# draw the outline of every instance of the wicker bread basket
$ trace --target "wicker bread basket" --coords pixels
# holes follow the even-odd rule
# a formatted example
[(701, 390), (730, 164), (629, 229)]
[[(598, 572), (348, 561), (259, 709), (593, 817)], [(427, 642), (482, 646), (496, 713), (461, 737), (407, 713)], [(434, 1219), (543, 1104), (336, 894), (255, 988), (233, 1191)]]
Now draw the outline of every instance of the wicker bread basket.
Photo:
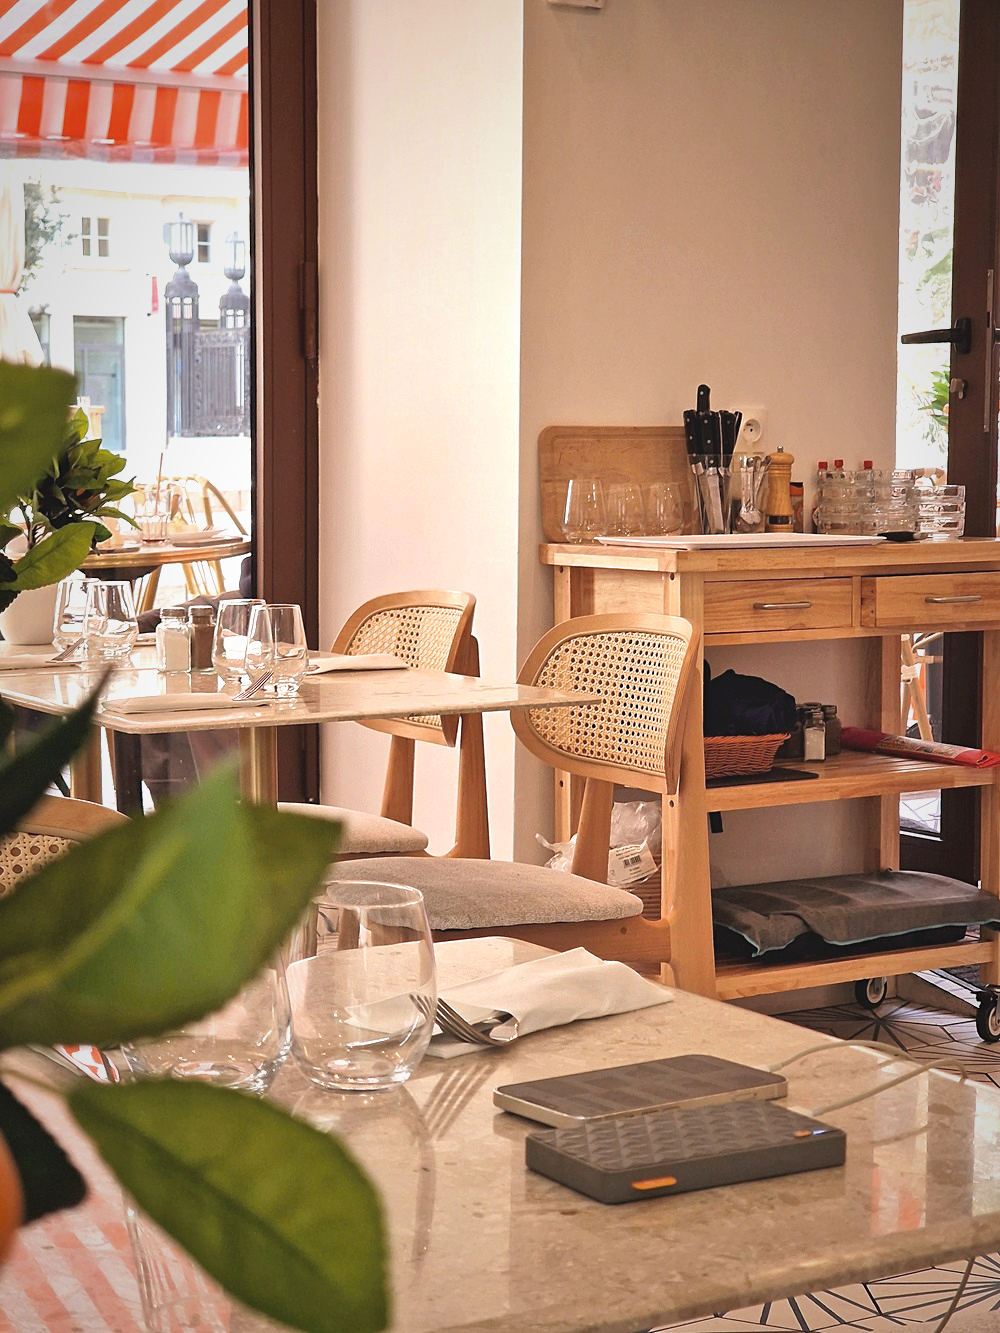
[(748, 775), (768, 772), (772, 767), (777, 750), (788, 737), (788, 733), (753, 736), (713, 736), (704, 738), (706, 780), (720, 777)]

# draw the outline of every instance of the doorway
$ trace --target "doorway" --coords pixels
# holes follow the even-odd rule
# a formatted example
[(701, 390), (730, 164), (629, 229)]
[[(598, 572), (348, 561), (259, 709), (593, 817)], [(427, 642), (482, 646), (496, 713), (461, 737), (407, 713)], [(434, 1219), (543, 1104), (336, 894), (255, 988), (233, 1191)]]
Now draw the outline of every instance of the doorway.
[(99, 318), (73, 317), (74, 366), (79, 394), (94, 403), (103, 405), (102, 430), (102, 446), (116, 453), (123, 453), (126, 447), (125, 424), (125, 357), (124, 320), (120, 318)]

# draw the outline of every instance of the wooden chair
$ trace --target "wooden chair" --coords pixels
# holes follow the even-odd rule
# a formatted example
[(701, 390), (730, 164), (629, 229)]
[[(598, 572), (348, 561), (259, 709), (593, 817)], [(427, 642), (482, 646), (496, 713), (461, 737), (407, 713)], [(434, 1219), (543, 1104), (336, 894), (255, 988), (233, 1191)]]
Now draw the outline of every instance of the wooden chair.
[[(391, 855), (427, 855), (428, 835), (412, 826), (416, 741), (458, 748), (458, 787), (455, 844), (448, 857), (489, 858), (489, 839), (482, 724), (481, 715), (446, 716), (428, 715), (362, 722), (358, 724), (391, 735), (380, 815), (374, 815), (334, 806), (299, 803), (279, 803), (281, 809), (342, 821), (343, 829), (340, 856), (350, 858)], [(349, 618), (333, 643), (332, 652), (351, 654), (388, 653), (403, 660), (409, 667), (471, 675), (479, 675), (478, 645), (471, 632), (476, 597), (468, 593), (438, 590), (419, 590), (384, 595), (362, 604)]]
[(0, 839), (0, 898), (12, 892), (19, 881), (77, 843), (128, 821), (126, 816), (113, 809), (74, 798), (47, 796), (42, 798), (20, 823), (16, 831)]
[(665, 615), (625, 613), (578, 617), (551, 629), (532, 650), (519, 675), (520, 683), (599, 694), (600, 703), (513, 712), (510, 718), (520, 742), (555, 769), (586, 779), (571, 873), (515, 863), (376, 858), (333, 870), (333, 878), (384, 880), (412, 885), (423, 892), (435, 940), (491, 935), (512, 936), (561, 950), (581, 946), (604, 958), (635, 962), (670, 962), (670, 921), (643, 918), (641, 898), (607, 884), (611, 815), (616, 784), (671, 795), (677, 791), (684, 712), (690, 691), (697, 635), (689, 621)]

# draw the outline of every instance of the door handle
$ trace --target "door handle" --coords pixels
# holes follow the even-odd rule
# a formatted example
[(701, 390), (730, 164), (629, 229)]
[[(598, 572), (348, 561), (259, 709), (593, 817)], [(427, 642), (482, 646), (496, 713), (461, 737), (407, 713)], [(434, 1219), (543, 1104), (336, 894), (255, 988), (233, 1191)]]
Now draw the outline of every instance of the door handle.
[(808, 609), (812, 607), (812, 601), (802, 601), (772, 602), (756, 602), (752, 604), (754, 610), (775, 610), (798, 609)]
[(968, 316), (957, 319), (954, 328), (929, 330), (901, 335), (900, 344), (945, 343), (953, 343), (958, 354), (970, 353), (972, 341), (972, 320)]

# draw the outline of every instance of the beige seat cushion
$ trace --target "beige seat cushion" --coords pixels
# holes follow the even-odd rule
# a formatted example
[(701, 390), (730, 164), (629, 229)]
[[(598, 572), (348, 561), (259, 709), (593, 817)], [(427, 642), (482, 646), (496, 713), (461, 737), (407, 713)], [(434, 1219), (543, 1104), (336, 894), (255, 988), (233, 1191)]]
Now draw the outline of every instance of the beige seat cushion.
[(338, 807), (309, 803), (280, 802), (278, 808), (284, 811), (337, 821), (342, 824), (342, 835), (338, 853), (345, 855), (413, 854), (425, 851), (428, 845), (428, 837), (423, 832), (408, 825), (380, 816)]
[(377, 881), (410, 885), (423, 893), (432, 930), (464, 930), (512, 925), (624, 919), (640, 915), (644, 904), (638, 896), (577, 876), (532, 865), (485, 860), (433, 858), (378, 858), (334, 867), (329, 879)]

